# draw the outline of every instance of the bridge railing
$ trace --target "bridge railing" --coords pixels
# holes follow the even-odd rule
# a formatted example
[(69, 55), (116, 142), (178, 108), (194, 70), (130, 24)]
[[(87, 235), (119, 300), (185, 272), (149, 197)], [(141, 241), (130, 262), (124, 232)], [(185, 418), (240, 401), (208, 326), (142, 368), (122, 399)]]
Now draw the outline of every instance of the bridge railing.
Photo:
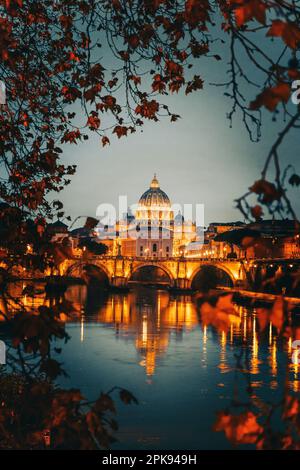
[(217, 258), (201, 257), (189, 258), (180, 256), (174, 257), (156, 257), (146, 256), (142, 257), (138, 256), (131, 256), (109, 255), (90, 255), (88, 256), (74, 255), (74, 258), (81, 260), (111, 260), (122, 259), (132, 261), (136, 260), (137, 261), (149, 261), (156, 262), (177, 261), (175, 262), (182, 261), (192, 262), (199, 261), (211, 261), (218, 262), (222, 261), (231, 262), (243, 261), (245, 259), (235, 259)]
[(85, 255), (83, 256), (78, 254), (73, 257), (76, 259), (84, 261), (93, 260), (111, 260), (122, 259), (130, 261), (137, 261), (162, 262), (171, 261), (176, 262), (180, 261), (193, 262), (213, 262), (220, 263), (218, 262), (234, 263), (238, 262), (247, 264), (258, 263), (280, 263), (284, 262), (289, 263), (295, 262), (296, 263), (300, 262), (300, 258), (296, 257), (286, 258), (235, 258), (213, 257), (194, 257), (174, 256), (170, 257), (136, 256), (107, 255)]

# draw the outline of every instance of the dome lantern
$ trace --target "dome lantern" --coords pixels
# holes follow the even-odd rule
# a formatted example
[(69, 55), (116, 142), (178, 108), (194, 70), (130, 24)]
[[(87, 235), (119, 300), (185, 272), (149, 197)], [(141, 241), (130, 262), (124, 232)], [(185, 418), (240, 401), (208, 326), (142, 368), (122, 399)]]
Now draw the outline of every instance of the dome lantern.
[(159, 182), (157, 178), (156, 173), (155, 173), (150, 186), (151, 189), (158, 189), (160, 187)]

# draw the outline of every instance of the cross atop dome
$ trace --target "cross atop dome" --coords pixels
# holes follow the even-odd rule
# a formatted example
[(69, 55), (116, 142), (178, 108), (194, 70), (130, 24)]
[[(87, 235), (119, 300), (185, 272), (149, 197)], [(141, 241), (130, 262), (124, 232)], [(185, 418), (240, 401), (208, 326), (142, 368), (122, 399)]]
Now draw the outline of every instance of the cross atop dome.
[(159, 188), (160, 187), (159, 182), (157, 178), (156, 173), (155, 173), (151, 183), (150, 188), (155, 189), (155, 188)]

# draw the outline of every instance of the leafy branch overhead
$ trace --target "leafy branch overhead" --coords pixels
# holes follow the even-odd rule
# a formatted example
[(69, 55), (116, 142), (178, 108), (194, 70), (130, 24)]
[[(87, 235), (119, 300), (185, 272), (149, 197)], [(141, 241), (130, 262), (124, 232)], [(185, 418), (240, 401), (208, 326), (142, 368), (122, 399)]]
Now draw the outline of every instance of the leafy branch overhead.
[[(272, 214), (295, 216), (286, 194), (286, 184), (292, 176), (282, 173), (278, 152), (282, 141), (291, 129), (299, 126), (298, 106), (290, 105), (291, 83), (300, 78), (300, 68), (297, 56), (300, 34), (299, 20), (300, 8), (296, 2), (265, 0), (72, 0), (0, 0), (0, 75), (6, 86), (7, 103), (0, 108), (0, 154), (3, 178), (0, 183), (0, 197), (9, 204), (31, 211), (51, 215), (52, 209), (47, 201), (47, 194), (51, 191), (59, 192), (68, 184), (76, 169), (74, 165), (66, 166), (62, 160), (63, 145), (85, 142), (93, 132), (99, 135), (99, 145), (108, 146), (113, 136), (119, 139), (136, 132), (147, 120), (158, 121), (164, 116), (174, 123), (179, 117), (165, 102), (166, 95), (183, 91), (186, 95), (205, 88), (205, 68), (201, 71), (202, 59), (216, 61), (227, 68), (228, 80), (219, 84), (233, 104), (228, 116), (231, 122), (235, 114), (239, 113), (252, 141), (260, 139), (263, 108), (274, 114), (274, 120), (281, 111), (287, 124), (267, 159), (261, 179), (275, 186), (273, 201), (261, 199), (260, 203)], [(247, 218), (264, 212), (248, 202), (249, 197), (259, 193), (251, 191), (237, 200), (237, 204)], [(274, 181), (267, 181), (274, 176), (267, 176), (273, 163), (276, 173)], [(293, 171), (292, 185), (299, 177)], [(246, 55), (248, 63), (246, 69), (242, 59)]]

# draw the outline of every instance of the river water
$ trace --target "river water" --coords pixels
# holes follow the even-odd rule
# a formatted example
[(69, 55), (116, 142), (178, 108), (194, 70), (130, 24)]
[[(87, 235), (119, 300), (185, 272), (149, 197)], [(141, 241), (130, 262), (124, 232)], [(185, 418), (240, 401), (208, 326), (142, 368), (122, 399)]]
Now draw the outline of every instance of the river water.
[[(125, 387), (135, 395), (140, 404), (127, 406), (117, 402), (117, 419), (119, 424), (118, 441), (112, 448), (119, 449), (230, 449), (232, 445), (223, 432), (215, 432), (214, 427), (218, 412), (235, 408), (236, 412), (243, 411), (250, 399), (263, 404), (274, 403), (282, 398), (284, 386), (295, 392), (300, 390), (298, 367), (291, 362), (291, 338), (278, 338), (275, 326), (269, 325), (261, 332), (257, 320), (257, 311), (236, 305), (236, 314), (239, 320), (220, 328), (203, 323), (194, 299), (189, 296), (171, 296), (167, 291), (143, 288), (135, 289), (125, 294), (88, 294), (84, 286), (75, 286), (68, 289), (66, 297), (74, 303), (77, 313), (74, 319), (68, 322), (66, 327), (71, 339), (63, 348), (59, 358), (68, 374), (67, 378), (60, 379), (61, 384), (66, 388), (79, 387), (86, 397), (92, 399), (115, 386)], [(252, 444), (243, 443), (239, 448), (255, 448)]]

